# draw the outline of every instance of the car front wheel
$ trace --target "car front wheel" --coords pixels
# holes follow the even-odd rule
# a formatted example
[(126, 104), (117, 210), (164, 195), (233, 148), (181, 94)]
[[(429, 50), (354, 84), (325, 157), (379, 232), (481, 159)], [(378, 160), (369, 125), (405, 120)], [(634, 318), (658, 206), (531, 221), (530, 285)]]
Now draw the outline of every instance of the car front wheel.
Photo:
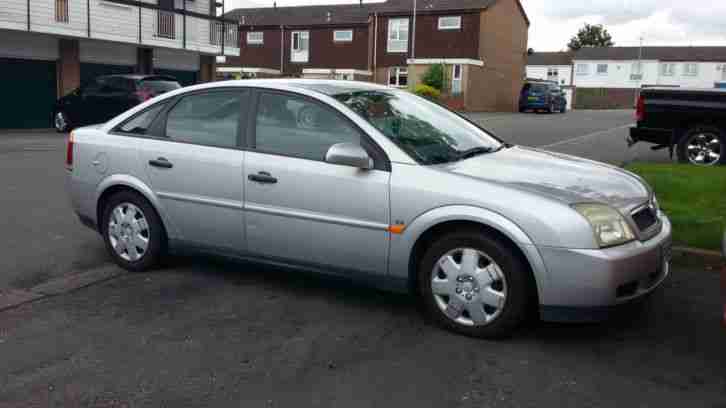
[(165, 248), (165, 232), (159, 216), (147, 200), (135, 193), (128, 191), (122, 191), (111, 196), (105, 205), (100, 226), (106, 246), (115, 263), (127, 270), (137, 272), (146, 271), (158, 265)]
[(485, 235), (476, 229), (448, 234), (433, 243), (426, 252), (419, 265), (419, 289), (426, 312), (438, 325), (455, 332), (474, 337), (493, 338), (508, 336), (526, 317), (528, 308), (532, 295), (530, 280), (527, 268), (520, 258), (503, 242)]

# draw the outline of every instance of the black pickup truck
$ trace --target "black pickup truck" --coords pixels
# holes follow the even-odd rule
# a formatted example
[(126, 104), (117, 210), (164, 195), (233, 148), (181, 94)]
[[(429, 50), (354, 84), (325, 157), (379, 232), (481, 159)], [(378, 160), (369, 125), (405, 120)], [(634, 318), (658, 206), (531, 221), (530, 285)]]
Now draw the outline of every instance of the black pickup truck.
[(675, 151), (680, 162), (704, 165), (726, 164), (726, 90), (714, 89), (646, 88), (641, 91), (636, 107), (637, 126), (630, 129), (628, 140), (629, 147), (638, 142), (654, 143), (653, 149), (669, 148), (671, 157)]

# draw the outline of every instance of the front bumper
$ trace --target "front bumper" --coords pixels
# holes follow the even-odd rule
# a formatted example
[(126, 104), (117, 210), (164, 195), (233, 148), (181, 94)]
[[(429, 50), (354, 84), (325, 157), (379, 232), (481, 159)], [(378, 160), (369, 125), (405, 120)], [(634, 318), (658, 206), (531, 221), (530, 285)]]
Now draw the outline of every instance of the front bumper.
[(640, 299), (656, 289), (666, 279), (670, 269), (671, 244), (672, 240), (671, 224), (665, 215), (661, 213), (662, 229), (655, 237), (643, 242), (637, 241), (615, 247), (602, 249), (575, 249), (544, 247), (537, 247), (548, 271), (546, 298), (542, 299), (541, 316), (546, 321), (591, 321), (604, 319), (614, 307)]

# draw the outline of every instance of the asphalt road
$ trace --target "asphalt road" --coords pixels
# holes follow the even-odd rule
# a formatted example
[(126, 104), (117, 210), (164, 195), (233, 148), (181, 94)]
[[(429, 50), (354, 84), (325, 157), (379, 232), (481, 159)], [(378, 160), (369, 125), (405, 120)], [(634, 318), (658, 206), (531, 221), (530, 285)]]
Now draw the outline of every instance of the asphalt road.
[(478, 113), (468, 115), (485, 128), (509, 143), (537, 147), (619, 165), (633, 161), (644, 161), (667, 162), (671, 160), (667, 150), (651, 151), (650, 145), (638, 144), (629, 149), (625, 140), (629, 132), (628, 127), (635, 125), (634, 110), (618, 110), (598, 111), (576, 110), (565, 114), (507, 113)]
[[(726, 331), (720, 327), (718, 272), (694, 265), (678, 265), (662, 288), (643, 307), (631, 309), (613, 321), (595, 325), (530, 324), (508, 341), (490, 342), (456, 336), (429, 325), (418, 313), (415, 299), (351, 286), (347, 283), (253, 265), (210, 259), (174, 258), (166, 268), (150, 274), (124, 274), (102, 283), (0, 312), (0, 407), (66, 406), (149, 407), (220, 406), (325, 406), (366, 407), (370, 406), (601, 407), (621, 406), (656, 407), (726, 407)], [(10, 288), (28, 288), (52, 278), (112, 267), (98, 236), (80, 225), (70, 209), (64, 190), (63, 138), (51, 133), (0, 134), (0, 294)], [(549, 148), (602, 159), (602, 143), (618, 147), (618, 127), (628, 123), (628, 112), (576, 112), (565, 115), (480, 115), (476, 118), (510, 142)]]

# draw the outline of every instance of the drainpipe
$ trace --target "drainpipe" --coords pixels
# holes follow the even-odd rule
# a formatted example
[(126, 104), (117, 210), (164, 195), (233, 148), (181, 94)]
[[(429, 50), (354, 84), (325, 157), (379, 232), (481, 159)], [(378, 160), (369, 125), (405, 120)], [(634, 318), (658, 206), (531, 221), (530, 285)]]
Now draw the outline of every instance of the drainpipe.
[(284, 70), (284, 26), (280, 24), (280, 32), (281, 36), (280, 43), (280, 76), (283, 76)]
[(378, 15), (376, 11), (374, 14), (374, 34), (373, 67), (373, 81), (377, 83), (377, 53), (378, 23)]
[(411, 40), (411, 59), (415, 59), (415, 48), (416, 26), (416, 16), (417, 2), (418, 1), (414, 0), (413, 3), (412, 33)]

